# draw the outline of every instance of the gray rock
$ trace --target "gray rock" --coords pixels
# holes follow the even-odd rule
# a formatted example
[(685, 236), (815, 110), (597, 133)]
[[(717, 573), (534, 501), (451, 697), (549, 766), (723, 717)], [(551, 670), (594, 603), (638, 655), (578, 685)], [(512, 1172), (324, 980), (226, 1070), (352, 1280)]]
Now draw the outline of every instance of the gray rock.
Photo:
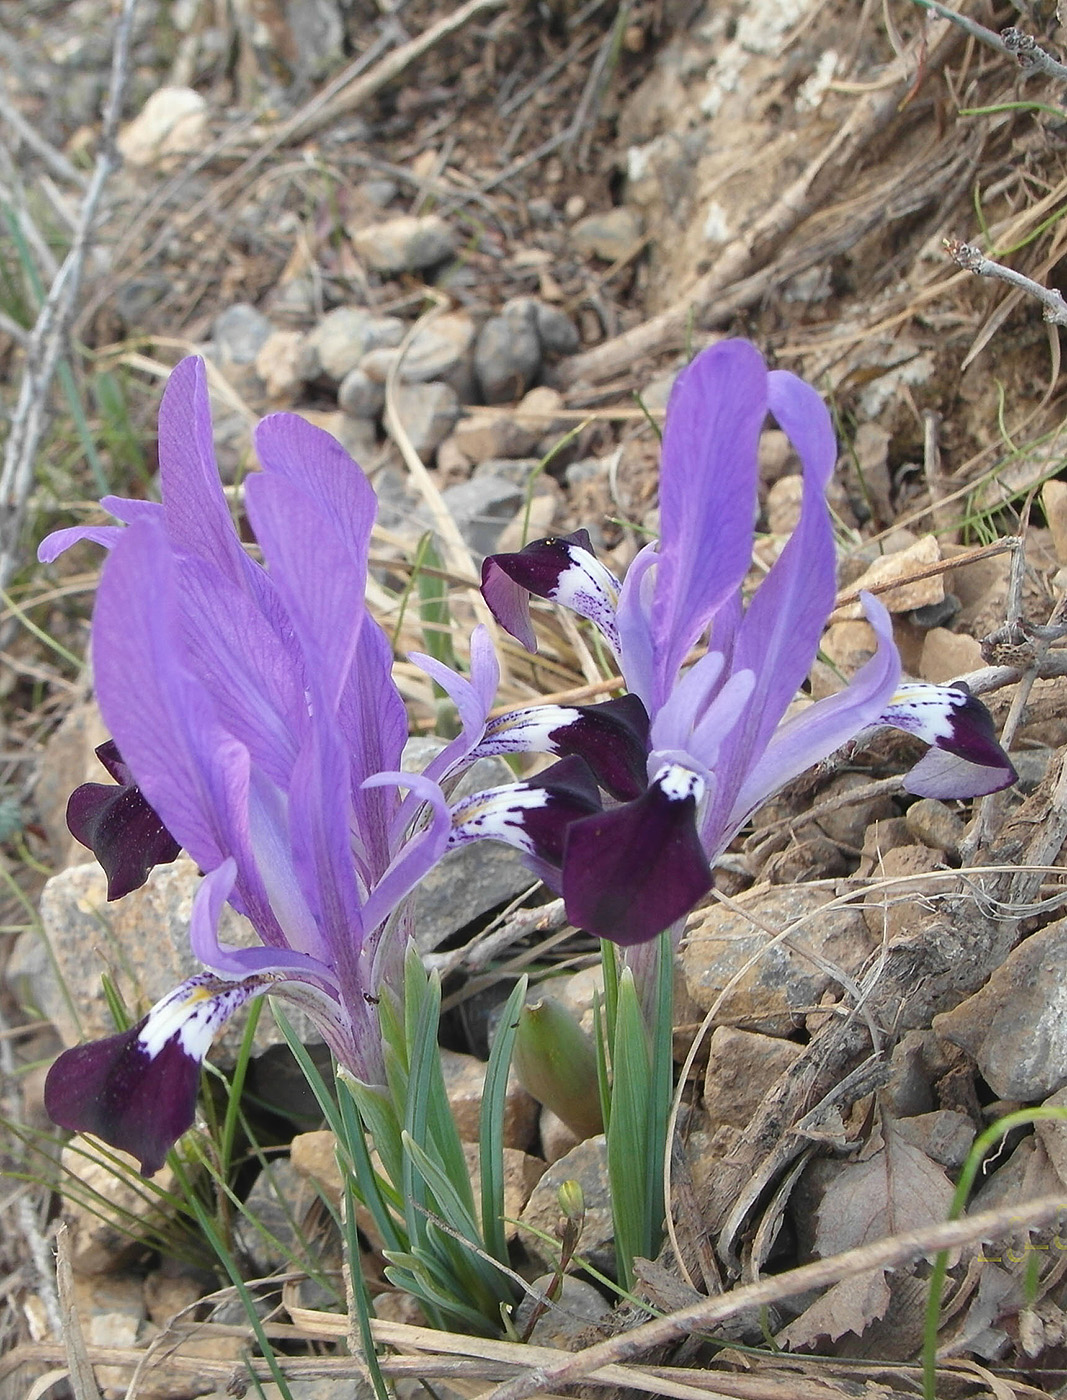
[(467, 544), (478, 554), (484, 556), (493, 551), (502, 531), (521, 507), (524, 499), (524, 490), (510, 480), (494, 475), (480, 474), (443, 491), (442, 496)]
[(955, 813), (942, 802), (929, 798), (923, 798), (914, 803), (905, 814), (905, 820), (909, 833), (926, 846), (953, 856), (958, 853), (959, 844), (965, 832), (965, 825)]
[(460, 387), (453, 378), (462, 368), (467, 370), (466, 376), (460, 376), (469, 381), (469, 371), (475, 336), (475, 326), (470, 317), (463, 313), (453, 313), (442, 316), (415, 334), (405, 353), (400, 372), (403, 382), (419, 383), (437, 380), (452, 383), (458, 392)]
[(551, 200), (543, 197), (534, 197), (527, 202), (526, 209), (532, 223), (541, 227), (549, 227), (555, 222), (557, 215)]
[(406, 215), (350, 231), (357, 253), (373, 270), (388, 274), (419, 270), (431, 267), (449, 257), (455, 247), (455, 234), (442, 218), (433, 214), (419, 217)]
[(936, 1110), (923, 1114), (897, 1120), (895, 1127), (900, 1138), (918, 1148), (940, 1165), (952, 1168), (963, 1166), (975, 1136), (975, 1126), (965, 1114), (951, 1110)]
[[(580, 1278), (565, 1274), (559, 1294), (537, 1320), (529, 1337), (530, 1344), (574, 1351), (579, 1338), (592, 1326), (607, 1323), (613, 1312), (611, 1305), (592, 1284)], [(516, 1331), (523, 1335), (534, 1310), (536, 1300), (527, 1295), (520, 1303), (515, 1316)], [(546, 1274), (534, 1280), (532, 1287), (545, 1294), (554, 1281), (556, 1275)]]
[(415, 451), (424, 461), (431, 457), (437, 447), (451, 432), (459, 416), (460, 404), (454, 389), (445, 383), (433, 382), (425, 384), (398, 385), (395, 398), (397, 417), (410, 438)]
[(405, 332), (404, 322), (394, 317), (377, 317), (362, 308), (341, 307), (329, 313), (308, 335), (303, 345), (300, 360), (300, 372), (305, 380), (313, 380), (323, 376), (339, 381), (353, 369), (369, 351), (399, 344)]
[(578, 331), (572, 320), (557, 307), (538, 301), (536, 305), (537, 328), (543, 352), (552, 355), (567, 355), (577, 352), (580, 342)]
[(641, 224), (638, 215), (628, 208), (620, 207), (606, 211), (589, 214), (573, 225), (570, 236), (576, 252), (584, 256), (594, 256), (609, 262), (615, 262), (629, 254), (641, 235)]
[(518, 399), (531, 385), (540, 370), (541, 360), (541, 338), (538, 329), (536, 303), (529, 299), (517, 299), (506, 307), (501, 314), (486, 321), (478, 336), (475, 352), (475, 371), (486, 403), (500, 403)]
[[(829, 912), (819, 912), (835, 895), (833, 888), (802, 886), (755, 887), (743, 896), (743, 908), (758, 921), (758, 928), (744, 914), (718, 905), (708, 909), (689, 927), (679, 955), (689, 995), (703, 1011), (712, 1008), (729, 983), (730, 990), (721, 1003), (719, 1021), (782, 1037), (804, 1024), (804, 1018), (834, 984), (832, 976), (802, 954), (801, 949), (810, 949), (826, 964), (833, 965), (857, 976), (876, 946), (867, 930), (861, 909), (842, 907)], [(777, 932), (791, 927), (790, 947), (773, 943), (768, 929)]]
[(361, 182), (356, 186), (356, 192), (378, 208), (385, 209), (399, 193), (399, 185), (392, 179), (382, 177), (369, 179)]
[(515, 458), (491, 458), (482, 462), (473, 470), (472, 479), (477, 480), (487, 477), (495, 477), (509, 482), (525, 491), (531, 477), (541, 465), (541, 460), (536, 457), (519, 457)]
[[(193, 898), (201, 878), (193, 861), (181, 858), (172, 864), (155, 868), (144, 886), (112, 904), (106, 901), (106, 876), (96, 863), (74, 866), (53, 877), (46, 884), (40, 899), (41, 931), (29, 930), (16, 943), (19, 954), (6, 974), (17, 978), (32, 1002), (54, 1024), (66, 1047), (115, 1032), (99, 982), (104, 971), (111, 975), (131, 1015), (138, 1016), (188, 976), (203, 970), (190, 949), (188, 931)], [(219, 924), (219, 941), (240, 946), (258, 946), (259, 941), (248, 922), (226, 905)], [(219, 1064), (233, 1063), (242, 1038), (244, 1014), (240, 1013), (229, 1022), (216, 1043), (212, 1056)], [(257, 1052), (284, 1040), (270, 1015), (259, 1019), (254, 1045)], [(302, 1037), (313, 1042), (322, 1039), (300, 1011), (287, 1006), (287, 1015)], [(49, 956), (39, 957), (42, 944)]]
[(1043, 1100), (1067, 1083), (1067, 988), (1062, 971), (1067, 955), (1067, 919), (1061, 919), (1034, 933), (1014, 949), (981, 990), (950, 1011), (934, 1017), (933, 1026), (938, 1035), (961, 1047), (975, 1060), (984, 1078), (1000, 1099), (1028, 1102)]
[(605, 1137), (601, 1134), (585, 1140), (550, 1166), (535, 1187), (521, 1216), (522, 1223), (533, 1228), (520, 1231), (520, 1238), (528, 1252), (547, 1269), (556, 1262), (551, 1248), (534, 1231), (539, 1231), (552, 1240), (561, 1217), (558, 1196), (559, 1187), (566, 1181), (577, 1180), (582, 1188), (586, 1205), (580, 1252), (595, 1267), (611, 1275), (615, 1266), (614, 1229), (609, 1188)]
[(250, 374), (260, 350), (272, 334), (273, 328), (267, 317), (250, 304), (239, 303), (225, 309), (216, 317), (213, 328), (213, 341), (219, 366), (227, 377), (242, 383)]
[(338, 387), (338, 404), (344, 413), (358, 419), (375, 419), (380, 413), (384, 405), (385, 396), (384, 385), (376, 380), (369, 377), (362, 367), (358, 366), (346, 374)]
[[(472, 843), (449, 853), (421, 881), (416, 892), (415, 915), (415, 941), (421, 952), (429, 952), (466, 926), (532, 886), (537, 881), (515, 850), (493, 840)], [(514, 774), (503, 759), (481, 759), (464, 774), (453, 795), (453, 801), (478, 791), (514, 782)], [(405, 771), (420, 772), (443, 745), (443, 741), (432, 737), (410, 739), (405, 746), (403, 764)]]

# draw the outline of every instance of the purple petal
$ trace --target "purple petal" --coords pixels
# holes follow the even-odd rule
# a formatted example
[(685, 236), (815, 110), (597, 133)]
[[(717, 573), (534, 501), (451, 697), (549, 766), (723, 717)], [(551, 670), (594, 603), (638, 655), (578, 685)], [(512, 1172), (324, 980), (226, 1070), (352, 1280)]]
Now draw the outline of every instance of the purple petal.
[[(804, 470), (801, 512), (797, 527), (750, 602), (736, 635), (731, 670), (750, 669), (757, 678), (752, 702), (746, 714), (742, 731), (736, 736), (738, 761), (744, 765), (746, 753), (761, 753), (811, 669), (835, 597), (836, 561), (830, 516), (824, 493), (836, 461), (836, 445), (830, 416), (817, 393), (793, 375), (777, 372), (768, 377), (770, 409), (798, 451)], [(737, 785), (741, 774), (736, 770), (722, 777), (726, 786)]]
[(364, 601), (366, 562), (353, 552), (349, 541), (322, 512), (315, 500), (281, 475), (262, 473), (250, 477), (246, 484), (246, 502), (249, 518), (268, 563), (271, 582), (282, 600), (306, 662), (309, 680), (322, 689), (322, 698), (335, 712), (356, 648), (366, 611)]
[(352, 844), (366, 886), (372, 886), (381, 876), (392, 858), (391, 821), (398, 805), (394, 792), (366, 787), (366, 780), (374, 773), (399, 770), (408, 731), (407, 710), (392, 677), (393, 652), (390, 641), (376, 622), (367, 616), (360, 630), (356, 651), (338, 707), (337, 721), (348, 758), (352, 820)]
[(1018, 779), (1010, 759), (996, 739), (992, 716), (984, 705), (964, 689), (918, 683), (901, 685), (876, 721), (915, 734), (933, 747), (905, 777), (904, 789), (917, 795), (941, 798), (968, 798), (1002, 790)]
[(247, 578), (249, 568), (254, 568), (240, 545), (223, 491), (215, 459), (205, 365), (200, 357), (192, 356), (181, 360), (171, 373), (161, 401), (158, 422), (158, 449), (164, 520), (171, 542), (178, 550), (212, 560), (236, 582)]
[(758, 440), (767, 409), (767, 372), (760, 353), (748, 342), (722, 341), (699, 354), (677, 378), (668, 406), (663, 437), (660, 495), (661, 535), (652, 622), (657, 654), (653, 708), (665, 701), (684, 658), (725, 599), (738, 589), (750, 564), (756, 504)]
[(456, 707), (462, 732), (431, 760), (425, 771), (427, 776), (439, 782), (462, 762), (472, 761), (472, 752), (482, 738), (499, 682), (499, 665), (488, 629), (479, 624), (473, 631), (470, 641), (470, 679), (464, 677), (433, 657), (417, 652), (409, 653), (409, 658), (444, 690)]
[(674, 764), (662, 770), (639, 799), (573, 823), (567, 828), (562, 887), (568, 918), (579, 927), (623, 945), (645, 942), (684, 916), (712, 886), (711, 871), (696, 829), (696, 807), (704, 783), (696, 774)]
[(60, 1128), (96, 1135), (111, 1146), (139, 1158), (143, 1176), (153, 1175), (163, 1164), (168, 1151), (194, 1121), (201, 1064), (219, 1027), (247, 1001), (265, 988), (264, 978), (235, 984), (204, 975), (190, 979), (161, 1000), (135, 1027), (109, 1038), (73, 1048), (60, 1055), (50, 1069), (45, 1082), (45, 1109)]
[(536, 642), (529, 618), (528, 599), (530, 594), (561, 604), (596, 624), (617, 655), (619, 647), (615, 618), (619, 586), (617, 579), (597, 560), (587, 531), (583, 529), (566, 536), (550, 537), (533, 542), (517, 553), (492, 555), (482, 562), (482, 593), (500, 624), (532, 653), (536, 650)]
[(66, 815), (68, 828), (77, 840), (92, 850), (107, 876), (107, 900), (114, 901), (142, 886), (155, 865), (174, 862), (181, 849), (136, 785), (84, 784), (74, 790), (68, 801)]
[(558, 866), (562, 863), (567, 829), (573, 822), (601, 809), (599, 794), (592, 772), (581, 758), (571, 757), (560, 761), (533, 778), (514, 784), (473, 794), (452, 807), (452, 831), (449, 844), (452, 848), (480, 838), (499, 840), (551, 865)]
[(362, 914), (365, 927), (369, 930), (383, 924), (404, 897), (412, 891), (444, 853), (449, 836), (450, 814), (440, 787), (423, 775), (394, 772), (371, 775), (364, 783), (367, 788), (407, 787), (411, 789), (430, 810), (429, 823), (403, 844), (392, 863), (369, 895)]
[(281, 947), (286, 941), (271, 909), (252, 850), (249, 823), (249, 754), (220, 726), (210, 696), (183, 665), (180, 616), (172, 556), (160, 522), (144, 521), (130, 525), (104, 565), (94, 613), (93, 654), (98, 698), (104, 718), (147, 801), (201, 869), (213, 870), (231, 855), (238, 861), (240, 905), (266, 943)]
[(748, 817), (768, 796), (875, 723), (899, 684), (901, 663), (893, 638), (891, 618), (883, 605), (869, 593), (861, 596), (868, 620), (876, 634), (877, 650), (844, 690), (815, 703), (777, 729), (764, 752), (752, 765), (728, 811), (716, 807), (704, 829), (705, 841), (713, 860)]
[(377, 509), (376, 497), (362, 470), (334, 437), (295, 414), (279, 413), (264, 417), (255, 430), (256, 451), (265, 472), (279, 475), (304, 491), (338, 537), (347, 543), (354, 562), (365, 569), (370, 537)]
[(112, 548), (124, 531), (124, 527), (101, 525), (63, 528), (52, 532), (43, 539), (38, 547), (37, 556), (39, 562), (50, 563), (76, 543), (87, 540), (108, 549)]
[(637, 797), (647, 786), (649, 718), (639, 697), (628, 694), (596, 705), (571, 707), (543, 705), (507, 713), (490, 722), (472, 758), (522, 752), (552, 753), (563, 757), (575, 755), (585, 760), (602, 786), (621, 801)]
[(643, 546), (628, 568), (620, 590), (616, 618), (620, 646), (619, 659), (627, 689), (638, 696), (650, 711), (653, 703), (655, 667), (655, 649), (652, 631), (651, 618), (655, 588), (655, 567), (660, 559), (655, 544)]

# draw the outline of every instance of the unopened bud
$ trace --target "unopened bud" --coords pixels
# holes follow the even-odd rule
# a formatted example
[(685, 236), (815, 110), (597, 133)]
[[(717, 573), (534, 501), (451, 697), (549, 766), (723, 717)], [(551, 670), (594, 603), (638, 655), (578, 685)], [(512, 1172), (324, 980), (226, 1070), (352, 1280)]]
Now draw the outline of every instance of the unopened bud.
[(523, 1008), (515, 1041), (513, 1061), (519, 1080), (531, 1095), (558, 1116), (579, 1139), (584, 1140), (603, 1131), (595, 1051), (591, 1037), (581, 1027), (571, 1012), (553, 999), (546, 997)]

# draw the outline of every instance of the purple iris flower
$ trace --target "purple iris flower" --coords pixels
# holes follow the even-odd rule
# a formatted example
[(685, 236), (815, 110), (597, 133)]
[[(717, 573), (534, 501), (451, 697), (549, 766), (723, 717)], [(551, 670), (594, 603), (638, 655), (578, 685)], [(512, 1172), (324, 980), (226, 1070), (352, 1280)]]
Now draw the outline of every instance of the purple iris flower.
[[(266, 990), (295, 1002), (311, 1016), (342, 1065), (367, 1083), (385, 1082), (375, 1004), (381, 986), (400, 968), (411, 919), (408, 895), (447, 849), (502, 823), (535, 861), (562, 863), (562, 825), (600, 809), (598, 782), (577, 756), (528, 785), (510, 788), (506, 814), (493, 794), (470, 797), (452, 813), (445, 792), (480, 749), (499, 674), (485, 629), (472, 636), (469, 679), (428, 658), (416, 658), (454, 697), (462, 730), (419, 776), (400, 772), (408, 725), (403, 701), (391, 677), (392, 647), (364, 604), (369, 539), (377, 504), (364, 474), (333, 438), (294, 415), (275, 414), (259, 423), (254, 438), (262, 469), (245, 481), (246, 511), (264, 561), (257, 563), (240, 543), (215, 466), (204, 362), (188, 358), (174, 370), (160, 406), (159, 441), (162, 504), (108, 496), (102, 504), (123, 524), (59, 530), (40, 546), (42, 562), (86, 538), (109, 548), (93, 612), (92, 651), (97, 700), (114, 742), (101, 755), (120, 786), (75, 794), (72, 804), (76, 833), (100, 855), (116, 893), (131, 889), (181, 845), (204, 873), (194, 901), (189, 937), (206, 970), (167, 995), (128, 1031), (60, 1054), (46, 1079), (46, 1107), (60, 1126), (93, 1133), (137, 1156), (146, 1175), (158, 1170), (169, 1147), (193, 1121), (200, 1066), (216, 1031), (247, 999)], [(239, 949), (218, 942), (218, 916), (227, 901), (250, 920), (263, 946)]]
[[(668, 406), (662, 446), (659, 542), (641, 550), (621, 584), (595, 557), (587, 532), (536, 541), (517, 553), (492, 556), (483, 563), (482, 591), (499, 622), (532, 652), (536, 645), (528, 608), (530, 595), (564, 604), (596, 625), (614, 654), (631, 696), (641, 701), (648, 725), (639, 788), (626, 802), (569, 823), (556, 882), (573, 923), (625, 945), (643, 942), (681, 918), (712, 886), (712, 865), (755, 810), (777, 789), (863, 731), (886, 724), (909, 730), (932, 746), (904, 781), (908, 792), (941, 798), (976, 796), (1006, 787), (1017, 777), (983, 705), (960, 688), (901, 683), (901, 667), (886, 609), (869, 594), (863, 604), (877, 638), (877, 652), (845, 689), (782, 720), (810, 672), (835, 596), (835, 550), (825, 493), (837, 456), (829, 413), (815, 391), (791, 373), (768, 370), (756, 348), (744, 341), (724, 341), (704, 351), (679, 375)], [(757, 442), (769, 412), (789, 437), (803, 465), (800, 521), (778, 558), (746, 604), (741, 588), (750, 567), (757, 507)], [(690, 664), (690, 652), (704, 640), (707, 651)], [(562, 719), (553, 751), (559, 751), (566, 728)]]

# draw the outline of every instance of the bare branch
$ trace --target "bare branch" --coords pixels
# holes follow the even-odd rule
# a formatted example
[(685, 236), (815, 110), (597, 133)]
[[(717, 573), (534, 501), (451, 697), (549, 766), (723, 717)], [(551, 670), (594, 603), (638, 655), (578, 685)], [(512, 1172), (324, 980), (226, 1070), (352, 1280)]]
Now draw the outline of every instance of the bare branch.
[(131, 32), (137, 0), (123, 0), (114, 40), (111, 74), (98, 157), (83, 203), (71, 247), (40, 310), (30, 338), (18, 399), (12, 418), (0, 478), (0, 587), (6, 587), (17, 567), (19, 543), (37, 452), (46, 427), (49, 392), (65, 343), (102, 194), (108, 179), (119, 163), (116, 138), (129, 66)]
[(943, 244), (950, 255), (959, 266), (978, 275), (1001, 280), (1022, 290), (1041, 301), (1044, 307), (1043, 319), (1052, 324), (1067, 327), (1067, 302), (1057, 289), (1048, 288), (1018, 272), (985, 256), (975, 245), (965, 243), (955, 238), (945, 238)]

